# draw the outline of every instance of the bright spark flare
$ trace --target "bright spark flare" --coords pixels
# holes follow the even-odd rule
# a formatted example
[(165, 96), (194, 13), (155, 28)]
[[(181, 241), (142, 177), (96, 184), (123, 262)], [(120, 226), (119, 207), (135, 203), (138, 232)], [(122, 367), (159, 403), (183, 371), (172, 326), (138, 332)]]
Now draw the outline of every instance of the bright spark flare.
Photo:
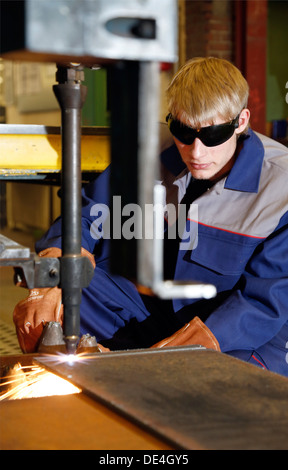
[(45, 354), (44, 359), (45, 356), (45, 363), (58, 364), (62, 364), (64, 363), (70, 366), (73, 366), (75, 362), (88, 363), (86, 362), (90, 359), (95, 359), (95, 355), (91, 355), (86, 353), (70, 354), (60, 353), (56, 353), (58, 354)]
[[(73, 394), (82, 392), (79, 388), (75, 386), (68, 381), (63, 379), (39, 366), (22, 366), (18, 363), (11, 371), (10, 375), (5, 377), (6, 381), (0, 384), (0, 401), (11, 399), (12, 400), (26, 398), (32, 398), (49, 396)], [(1, 388), (5, 388), (5, 391), (1, 392)]]

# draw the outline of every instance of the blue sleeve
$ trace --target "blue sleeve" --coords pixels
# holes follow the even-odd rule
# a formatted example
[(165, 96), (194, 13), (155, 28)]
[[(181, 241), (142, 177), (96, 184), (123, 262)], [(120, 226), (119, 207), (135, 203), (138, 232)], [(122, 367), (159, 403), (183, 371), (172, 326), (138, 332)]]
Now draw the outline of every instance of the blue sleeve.
[[(94, 253), (96, 246), (99, 242), (99, 238), (95, 234), (92, 233), (91, 228), (95, 222), (96, 215), (95, 204), (98, 207), (106, 207), (109, 211), (109, 184), (110, 170), (109, 166), (104, 172), (100, 174), (96, 180), (86, 185), (82, 190), (82, 220), (81, 224), (82, 230), (82, 247), (89, 251), (90, 253)], [(39, 252), (48, 247), (57, 247), (61, 248), (61, 217), (58, 217), (47, 232), (36, 244), (36, 252)]]
[(262, 243), (256, 249), (245, 269), (237, 290), (233, 291), (223, 304), (213, 312), (205, 323), (218, 339), (222, 352), (255, 348), (255, 350), (272, 340), (280, 331), (284, 325), (288, 326), (288, 241), (288, 214), (284, 214), (276, 230)]

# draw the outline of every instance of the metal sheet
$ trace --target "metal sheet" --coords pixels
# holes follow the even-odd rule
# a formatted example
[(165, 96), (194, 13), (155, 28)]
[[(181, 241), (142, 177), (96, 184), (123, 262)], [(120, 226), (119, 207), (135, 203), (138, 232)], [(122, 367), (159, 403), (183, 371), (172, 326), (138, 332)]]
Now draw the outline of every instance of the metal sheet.
[[(6, 34), (0, 46), (4, 57), (12, 59), (37, 60), (55, 62), (85, 62), (92, 65), (115, 59), (172, 62), (177, 61), (177, 0), (127, 0), (120, 2), (116, 0), (49, 0), (49, 2), (36, 0), (27, 0), (22, 2), (6, 2), (5, 15), (5, 21), (13, 26), (12, 19), (20, 18), (17, 25), (19, 34), (16, 41), (11, 28), (6, 26), (5, 30), (10, 31), (10, 35)], [(22, 13), (25, 7), (25, 15)], [(151, 32), (149, 25), (153, 27)]]
[(83, 360), (72, 363), (57, 363), (49, 358), (37, 358), (38, 362), (82, 388), (83, 392), (105, 404), (146, 429), (165, 439), (176, 448), (187, 449), (288, 449), (288, 380), (281, 376), (265, 371), (221, 353), (203, 349), (194, 349), (190, 347), (181, 347), (168, 349), (115, 352), (92, 355)]
[[(113, 450), (159, 450), (172, 449), (163, 440), (159, 439), (135, 425), (132, 425), (130, 421), (120, 417), (118, 413), (114, 413), (108, 408), (93, 400), (81, 393), (71, 395), (42, 397), (29, 399), (0, 401), (0, 450), (104, 450), (106, 456), (106, 449)], [(12, 367), (19, 362), (23, 366), (32, 366), (35, 354), (19, 354), (13, 355), (0, 356), (0, 376), (6, 372), (6, 367)]]
[[(88, 56), (105, 58), (133, 60), (153, 60), (176, 61), (177, 5), (176, 0), (145, 0), (127, 0), (123, 2), (116, 0), (72, 0), (51, 0), (47, 2), (40, 2), (36, 0), (27, 0), (27, 39), (28, 49), (37, 52), (49, 52), (79, 56)], [(130, 24), (125, 24), (125, 19), (146, 19), (155, 20), (157, 31), (156, 38), (146, 39), (134, 34)], [(124, 30), (121, 34), (116, 25), (111, 24), (111, 29), (107, 25), (114, 20), (118, 26), (121, 21)], [(46, 30), (43, 35), (43, 26)]]

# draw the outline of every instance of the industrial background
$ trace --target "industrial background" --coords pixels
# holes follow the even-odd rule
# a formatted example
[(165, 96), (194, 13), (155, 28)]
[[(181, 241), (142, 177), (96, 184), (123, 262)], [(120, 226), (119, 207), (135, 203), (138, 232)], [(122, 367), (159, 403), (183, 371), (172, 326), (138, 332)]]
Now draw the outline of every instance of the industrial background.
[[(249, 0), (245, 1), (223, 0), (179, 0), (179, 62), (175, 64), (162, 64), (161, 68), (162, 92), (159, 120), (165, 119), (165, 88), (176, 69), (190, 58), (197, 56), (214, 56), (229, 60), (238, 66), (250, 84), (250, 103), (253, 129), (287, 143), (288, 91), (288, 66), (287, 43), (288, 2), (284, 0)], [(55, 80), (56, 64), (9, 61), (0, 59), (0, 118), (2, 123), (11, 124), (39, 124), (49, 126), (59, 126), (61, 121), (60, 109), (52, 90)], [(10, 236), (17, 241), (25, 241), (32, 250), (34, 243), (60, 213), (60, 203), (57, 185), (36, 184), (29, 175), (25, 177), (12, 180), (3, 177), (0, 181), (1, 232)], [(107, 70), (99, 68), (99, 70), (85, 70), (85, 83), (88, 87), (88, 94), (82, 113), (83, 126), (109, 126), (109, 103), (107, 99)], [(5, 321), (5, 328), (11, 327), (12, 307), (7, 308), (7, 302), (23, 297), (22, 289), (16, 289), (10, 285), (10, 269), (0, 270), (2, 281), (0, 286), (2, 299), (0, 321)], [(0, 351), (7, 352), (7, 345), (2, 344), (6, 333), (0, 343)], [(8, 277), (7, 286), (4, 280)]]
[[(244, 74), (250, 85), (250, 107), (252, 111), (252, 127), (257, 131), (287, 142), (288, 90), (287, 24), (288, 18), (288, 2), (284, 0), (249, 0), (245, 1), (223, 0), (179, 0), (179, 62), (173, 66), (162, 64), (162, 104), (159, 118), (164, 119), (166, 111), (164, 93), (165, 87), (176, 68), (190, 58), (197, 56), (214, 56), (232, 61)], [(52, 90), (55, 79), (56, 66), (52, 64), (29, 63), (4, 61), (0, 59), (0, 121), (9, 124), (40, 124), (54, 126), (60, 126), (60, 111)], [(11, 228), (33, 227), (39, 237), (37, 230), (46, 230), (59, 211), (59, 203), (56, 189), (25, 184), (25, 196), (38, 203), (33, 208), (33, 217), (27, 208), (30, 204), (24, 203), (21, 193), (24, 186), (1, 182), (1, 226)], [(85, 82), (88, 86), (88, 94), (83, 111), (83, 126), (105, 126), (109, 124), (109, 105), (106, 94), (107, 77), (104, 68), (97, 71), (85, 70)]]
[[(178, 0), (178, 35), (179, 57), (176, 64), (161, 63), (161, 106), (159, 112), (159, 120), (164, 120), (166, 115), (165, 89), (175, 71), (190, 58), (198, 56), (211, 56), (223, 58), (232, 62), (242, 71), (250, 86), (250, 97), (249, 106), (252, 116), (251, 126), (255, 130), (288, 145), (288, 63), (287, 44), (288, 0)], [(44, 153), (35, 174), (28, 150), (25, 163), (18, 161), (17, 152), (13, 153), (7, 174), (7, 162), (0, 154), (0, 233), (34, 250), (35, 243), (60, 213), (59, 182), (53, 175), (59, 171), (59, 162), (55, 160), (51, 163), (49, 154)], [(61, 114), (52, 87), (55, 83), (56, 64), (52, 63), (13, 61), (0, 58), (0, 124), (60, 126)], [(0, 269), (0, 356), (20, 353), (12, 318), (13, 309), (17, 302), (26, 296), (25, 291), (13, 285), (13, 267)], [(85, 83), (88, 87), (88, 94), (82, 111), (82, 126), (110, 126), (110, 111), (107, 90), (109, 77), (105, 69), (100, 67), (96, 70), (85, 69)], [(104, 140), (96, 167), (91, 169), (87, 163), (89, 171), (96, 175), (109, 163), (109, 144)], [(50, 181), (43, 181), (35, 176), (50, 164), (52, 177)], [(16, 173), (14, 169), (22, 167), (22, 171)], [(120, 421), (118, 433), (122, 432)], [(90, 146), (88, 139), (87, 146), (89, 152)], [(129, 438), (133, 439), (133, 431)]]

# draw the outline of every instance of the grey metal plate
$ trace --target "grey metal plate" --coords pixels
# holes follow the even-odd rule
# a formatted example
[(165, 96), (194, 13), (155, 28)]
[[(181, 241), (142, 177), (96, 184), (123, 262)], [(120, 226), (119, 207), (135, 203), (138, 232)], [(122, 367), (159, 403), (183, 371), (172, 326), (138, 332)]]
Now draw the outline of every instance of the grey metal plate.
[(185, 449), (288, 449), (288, 380), (280, 375), (265, 371), (221, 353), (209, 350), (185, 347), (95, 354), (73, 364), (65, 363), (57, 363), (50, 357), (37, 357), (38, 362), (82, 388), (83, 392), (112, 408), (151, 432), (165, 439), (176, 448)]
[[(177, 2), (173, 0), (144, 0), (126, 0), (122, 3), (117, 0), (85, 0), (51, 0), (47, 2), (39, 2), (39, 0), (28, 0), (26, 11), (26, 32), (27, 48), (34, 52), (66, 55), (75, 57), (84, 56), (100, 58), (132, 60), (151, 60), (173, 62), (177, 60)], [(157, 26), (157, 33), (155, 39), (147, 40), (134, 36), (129, 28), (121, 34), (116, 30), (112, 31), (108, 27), (109, 20), (120, 20), (125, 18), (144, 18), (155, 19)]]

